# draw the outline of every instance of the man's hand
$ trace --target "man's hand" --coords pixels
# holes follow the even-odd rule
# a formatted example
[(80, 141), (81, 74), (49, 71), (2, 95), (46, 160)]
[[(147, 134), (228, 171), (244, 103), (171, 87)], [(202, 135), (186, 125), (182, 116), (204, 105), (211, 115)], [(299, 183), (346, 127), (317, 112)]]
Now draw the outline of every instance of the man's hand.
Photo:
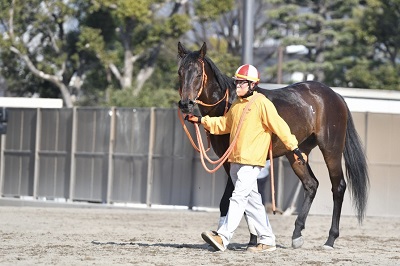
[(306, 164), (308, 160), (307, 156), (304, 152), (303, 154), (299, 148), (297, 148), (293, 150), (295, 160), (299, 162), (299, 163), (302, 162), (304, 164)]
[(197, 116), (192, 114), (189, 114), (185, 116), (185, 120), (186, 120), (192, 123), (200, 123), (201, 125), (201, 118), (202, 118), (201, 116)]

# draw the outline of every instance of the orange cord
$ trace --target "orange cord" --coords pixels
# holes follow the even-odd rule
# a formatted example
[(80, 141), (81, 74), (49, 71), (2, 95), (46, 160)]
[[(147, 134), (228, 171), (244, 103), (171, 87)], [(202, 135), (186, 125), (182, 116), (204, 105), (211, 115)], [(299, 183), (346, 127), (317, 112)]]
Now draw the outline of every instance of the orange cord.
[(270, 175), (271, 189), (272, 205), (272, 209), (274, 216), (276, 213), (275, 194), (274, 176), (273, 160), (272, 147), (272, 139), (269, 147), (269, 151), (270, 167)]
[[(211, 160), (207, 155), (203, 145), (202, 141), (198, 124), (194, 124), (195, 126), (197, 139), (199, 147), (200, 157), (202, 164), (204, 168), (207, 172), (212, 173), (216, 172), (223, 164), (227, 159), (233, 150), (236, 144), (239, 134), (241, 128), (243, 124), (244, 119), (249, 109), (251, 104), (254, 102), (257, 97), (262, 96), (259, 94), (254, 97), (251, 101), (247, 103), (245, 108), (243, 111), (238, 124), (237, 130), (233, 139), (230, 145), (223, 155), (217, 160), (215, 161)], [(205, 163), (204, 159), (205, 157), (209, 163), (214, 164), (219, 164), (212, 170), (207, 167)]]

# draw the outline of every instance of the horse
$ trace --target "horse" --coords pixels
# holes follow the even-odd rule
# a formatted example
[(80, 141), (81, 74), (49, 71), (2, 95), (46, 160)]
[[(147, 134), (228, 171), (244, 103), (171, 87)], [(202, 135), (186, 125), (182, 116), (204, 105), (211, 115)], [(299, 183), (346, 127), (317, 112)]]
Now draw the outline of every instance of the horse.
[[(342, 205), (347, 185), (351, 188), (350, 194), (360, 225), (365, 217), (369, 185), (369, 180), (366, 157), (358, 134), (355, 128), (351, 113), (343, 97), (322, 83), (314, 81), (304, 81), (274, 90), (268, 90), (257, 87), (257, 91), (272, 101), (281, 117), (286, 121), (299, 143), (299, 147), (307, 156), (315, 147), (319, 147), (324, 159), (332, 186), (333, 206), (331, 225), (327, 239), (323, 247), (327, 249), (333, 249), (335, 240), (339, 237), (339, 227)], [(180, 100), (178, 104), (182, 113), (186, 114), (193, 113), (196, 104), (202, 116), (223, 116), (236, 97), (234, 79), (223, 74), (206, 54), (207, 47), (205, 42), (198, 51), (187, 50), (179, 41), (178, 46), (178, 68)], [(301, 233), (305, 227), (306, 219), (316, 194), (319, 183), (309, 164), (302, 164), (296, 163), (293, 152), (287, 150), (277, 136), (272, 135), (272, 158), (286, 156), (294, 172), (301, 181), (304, 192), (304, 200), (295, 222), (295, 226), (292, 235), (292, 248), (299, 248), (305, 243)], [(229, 146), (229, 135), (210, 135), (211, 144), (217, 156), (222, 156)], [(229, 205), (229, 199), (234, 188), (233, 182), (229, 178), (220, 203), (221, 216), (226, 215)], [(347, 182), (344, 177), (342, 166), (342, 156), (345, 163)], [(229, 177), (229, 163), (225, 163), (224, 167)]]

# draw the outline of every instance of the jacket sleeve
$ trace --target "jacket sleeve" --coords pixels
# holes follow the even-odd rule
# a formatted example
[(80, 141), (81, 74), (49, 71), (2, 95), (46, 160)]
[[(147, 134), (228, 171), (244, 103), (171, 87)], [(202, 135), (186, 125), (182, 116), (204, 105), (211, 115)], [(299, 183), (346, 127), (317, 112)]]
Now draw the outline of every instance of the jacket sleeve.
[(218, 135), (229, 134), (231, 129), (231, 124), (230, 113), (228, 110), (228, 113), (223, 116), (217, 117), (204, 116), (202, 119), (202, 123), (206, 130), (207, 129), (211, 134)]
[(264, 104), (262, 106), (261, 111), (261, 115), (263, 123), (266, 126), (275, 134), (279, 137), (279, 138), (284, 144), (288, 150), (293, 150), (298, 147), (298, 142), (296, 138), (292, 133), (288, 125), (278, 113), (273, 103), (268, 99), (263, 99)]

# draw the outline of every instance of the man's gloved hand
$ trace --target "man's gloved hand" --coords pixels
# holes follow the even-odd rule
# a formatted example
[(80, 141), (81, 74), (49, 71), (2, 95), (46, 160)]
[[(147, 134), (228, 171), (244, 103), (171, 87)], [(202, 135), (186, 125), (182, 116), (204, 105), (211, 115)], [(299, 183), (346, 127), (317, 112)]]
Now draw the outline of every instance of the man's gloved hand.
[(296, 161), (303, 162), (301, 163), (306, 164), (308, 159), (306, 154), (301, 152), (302, 151), (298, 148), (296, 148), (293, 150), (294, 156)]
[(185, 120), (186, 120), (192, 123), (197, 123), (201, 124), (201, 120), (202, 118), (201, 116), (197, 116), (192, 114), (189, 114), (185, 116)]

